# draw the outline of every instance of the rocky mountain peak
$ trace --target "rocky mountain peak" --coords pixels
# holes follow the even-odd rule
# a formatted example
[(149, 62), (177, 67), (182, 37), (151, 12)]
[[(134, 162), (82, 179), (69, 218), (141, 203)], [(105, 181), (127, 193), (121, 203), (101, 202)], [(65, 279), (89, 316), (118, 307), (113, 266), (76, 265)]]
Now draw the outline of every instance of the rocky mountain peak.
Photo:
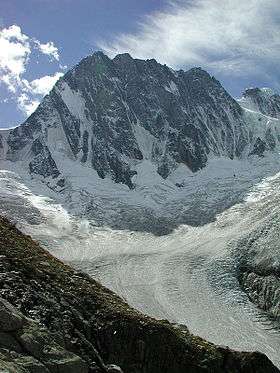
[(114, 62), (118, 62), (122, 63), (126, 61), (133, 61), (133, 59), (129, 53), (124, 53), (120, 54), (117, 54), (113, 59)]
[(242, 96), (242, 100), (244, 105), (254, 110), (259, 111), (264, 114), (272, 117), (279, 118), (280, 116), (280, 95), (276, 94), (272, 89), (268, 88), (249, 88), (245, 90)]
[[(121, 54), (111, 59), (102, 52), (95, 52), (66, 73), (56, 84), (52, 91), (44, 99), (36, 111), (19, 127), (11, 131), (7, 137), (7, 150), (4, 156), (11, 161), (26, 160), (30, 173), (48, 177), (58, 178), (64, 174), (61, 166), (65, 159), (70, 159), (95, 170), (100, 178), (110, 177), (114, 182), (126, 184), (130, 188), (134, 188), (134, 178), (144, 160), (148, 161), (162, 178), (166, 178), (181, 164), (186, 165), (191, 171), (196, 172), (207, 164), (209, 156), (220, 156), (232, 158), (248, 155), (253, 148), (256, 140), (245, 122), (243, 110), (215, 78), (199, 67), (193, 68), (187, 71), (175, 71), (153, 59), (144, 60), (134, 59), (127, 53)], [(270, 100), (277, 100), (277, 96), (271, 96)], [(269, 149), (264, 143), (263, 149)]]
[(266, 97), (270, 97), (276, 94), (275, 93), (271, 88), (265, 88), (267, 87), (261, 88), (256, 87), (254, 88), (249, 88), (245, 89), (244, 93), (243, 94), (244, 97), (261, 97), (259, 96)]

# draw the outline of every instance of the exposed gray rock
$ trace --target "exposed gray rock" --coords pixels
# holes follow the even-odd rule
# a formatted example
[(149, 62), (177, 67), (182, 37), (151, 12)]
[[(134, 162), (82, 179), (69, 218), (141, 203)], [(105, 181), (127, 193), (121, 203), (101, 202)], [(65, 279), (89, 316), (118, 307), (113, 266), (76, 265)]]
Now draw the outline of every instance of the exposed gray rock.
[(255, 273), (252, 268), (252, 271), (244, 271), (240, 276), (240, 281), (244, 289), (247, 293), (252, 302), (253, 302), (260, 308), (267, 312), (270, 316), (279, 321), (280, 321), (280, 278), (273, 274), (268, 275)]
[(120, 367), (119, 367), (115, 365), (111, 364), (106, 366), (107, 370), (108, 373), (123, 373), (123, 372)]
[(264, 152), (269, 149), (265, 141), (261, 139), (258, 137), (254, 145), (253, 149), (249, 155), (254, 155), (263, 156)]
[(44, 177), (53, 176), (51, 177), (56, 178), (59, 174), (55, 161), (54, 161), (48, 148), (45, 144), (42, 143), (38, 137), (37, 139), (35, 139), (31, 147), (31, 151), (33, 155), (32, 160), (29, 164), (29, 168), (31, 173), (33, 173), (41, 175)]
[(254, 206), (254, 213), (262, 218), (260, 224), (246, 235), (244, 236), (234, 244), (232, 253), (237, 264), (238, 271), (237, 273), (240, 285), (247, 294), (250, 300), (266, 313), (269, 319), (275, 321), (279, 325), (280, 317), (280, 268), (279, 255), (280, 225), (279, 212), (276, 207), (278, 200), (277, 185), (276, 181), (270, 185), (275, 194), (270, 194), (263, 199), (264, 204), (259, 210), (258, 200)]
[(20, 355), (18, 356), (13, 356), (13, 361), (17, 366), (19, 368), (31, 373), (51, 373), (51, 371), (43, 364), (32, 356)]
[(9, 303), (3, 299), (0, 299), (0, 331), (8, 332), (13, 331), (15, 331), (23, 327), (24, 323), (24, 319), (23, 315), (19, 312)]
[(51, 373), (43, 364), (31, 356), (28, 356), (23, 354), (19, 354), (11, 351), (5, 350), (0, 350), (0, 372), (3, 373)]
[(10, 333), (6, 332), (0, 332), (0, 342), (1, 348), (4, 348), (8, 350), (18, 352), (18, 353), (22, 352), (22, 348), (15, 336)]
[(53, 336), (45, 329), (30, 319), (25, 318), (22, 313), (2, 298), (0, 298), (0, 330), (6, 330), (0, 332), (0, 372), (5, 371), (11, 373), (15, 372), (44, 373), (88, 373), (88, 366), (80, 357), (68, 351), (58, 343), (58, 339)]
[(70, 352), (67, 351), (62, 347), (55, 342), (52, 336), (45, 330), (38, 328), (38, 326), (32, 324), (25, 328), (22, 334), (18, 335), (18, 339), (24, 350), (37, 359), (45, 364), (51, 372), (58, 373), (84, 373), (88, 372), (88, 369), (86, 363), (82, 361), (79, 357)]
[[(134, 187), (132, 177), (137, 173), (136, 166), (144, 159), (149, 159), (156, 167), (158, 174), (165, 178), (181, 163), (186, 164), (194, 173), (205, 166), (210, 155), (234, 158), (250, 154), (261, 154), (262, 148), (274, 148), (272, 135), (265, 139), (256, 140), (246, 122), (242, 108), (225, 90), (218, 81), (200, 68), (194, 68), (187, 71), (174, 71), (152, 59), (146, 60), (133, 59), (129, 54), (123, 54), (111, 59), (101, 52), (97, 52), (83, 60), (61, 78), (32, 115), (19, 127), (10, 131), (7, 142), (8, 146), (6, 158), (12, 160), (25, 158), (31, 173), (54, 178), (66, 171), (57, 166), (60, 157), (75, 160), (95, 169), (101, 178), (108, 176), (118, 183), (124, 183), (130, 188)], [(260, 146), (259, 141), (265, 141), (264, 146)]]
[(280, 95), (276, 94), (272, 91), (268, 89), (250, 88), (243, 93), (243, 97), (248, 100), (249, 104), (250, 102), (254, 108), (264, 114), (275, 118), (280, 117)]

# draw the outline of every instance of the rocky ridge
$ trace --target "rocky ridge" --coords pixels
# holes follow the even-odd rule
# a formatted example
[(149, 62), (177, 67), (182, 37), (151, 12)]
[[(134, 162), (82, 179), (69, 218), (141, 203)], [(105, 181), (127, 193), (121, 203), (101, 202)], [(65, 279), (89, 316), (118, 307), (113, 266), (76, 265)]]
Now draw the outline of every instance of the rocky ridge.
[[(279, 325), (280, 317), (280, 279), (279, 256), (279, 225), (278, 200), (275, 201), (275, 196), (266, 199), (268, 205), (265, 211), (262, 211), (263, 218), (262, 225), (255, 229), (247, 236), (238, 241), (234, 250), (233, 254), (236, 260), (238, 271), (238, 279), (242, 288), (247, 294), (251, 301), (266, 313), (271, 321), (275, 321)], [(277, 189), (276, 184), (272, 187), (275, 188), (277, 198)], [(276, 208), (273, 208), (273, 202)]]
[[(2, 160), (21, 161), (31, 174), (47, 179), (52, 178), (60, 189), (65, 187), (65, 175), (72, 171), (64, 168), (63, 163), (65, 159), (71, 159), (81, 165), (86, 165), (96, 172), (100, 178), (110, 178), (117, 183), (123, 183), (130, 188), (134, 187), (134, 176), (138, 173), (137, 166), (147, 159), (154, 165), (157, 174), (165, 180), (181, 164), (185, 165), (194, 173), (206, 165), (209, 157), (241, 158), (250, 155), (262, 155), (266, 151), (276, 149), (280, 137), (275, 123), (265, 124), (266, 118), (261, 116), (257, 120), (252, 113), (248, 116), (238, 102), (231, 97), (216, 79), (200, 68), (193, 68), (187, 71), (175, 71), (164, 65), (157, 63), (154, 59), (146, 60), (133, 59), (129, 54), (116, 55), (112, 60), (101, 52), (97, 52), (83, 60), (58, 81), (52, 91), (43, 100), (36, 111), (20, 126), (4, 133), (0, 134), (0, 152)], [(261, 130), (256, 132), (256, 125), (251, 125), (255, 120)], [(277, 96), (270, 106), (277, 105)], [(259, 110), (266, 114), (267, 110)]]
[(243, 268), (240, 276), (239, 280), (244, 290), (248, 295), (251, 301), (255, 303), (258, 307), (265, 311), (271, 318), (273, 320), (280, 321), (280, 280), (279, 275), (273, 274), (274, 273), (257, 272), (256, 268)]
[(241, 104), (244, 103), (247, 107), (258, 111), (264, 114), (275, 118), (279, 118), (280, 114), (280, 95), (277, 94), (272, 90), (268, 88), (250, 88), (245, 90), (240, 101)]

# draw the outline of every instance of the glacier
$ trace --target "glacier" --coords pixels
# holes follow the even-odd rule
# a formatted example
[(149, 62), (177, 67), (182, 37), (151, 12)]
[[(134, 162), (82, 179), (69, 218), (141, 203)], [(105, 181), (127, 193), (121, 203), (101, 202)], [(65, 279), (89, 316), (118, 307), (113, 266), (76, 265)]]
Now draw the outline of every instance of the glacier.
[[(146, 193), (143, 184), (138, 190), (116, 192), (109, 183), (102, 198), (114, 198), (115, 207), (118, 203), (123, 206), (122, 198), (126, 199), (130, 193), (134, 193), (133, 202), (150, 205), (156, 201), (162, 215), (171, 216), (184, 206), (191, 205), (197, 218), (203, 214), (203, 201), (205, 201), (205, 210), (210, 209), (216, 212), (215, 219), (204, 224), (182, 224), (168, 234), (156, 235), (148, 230), (139, 231), (98, 226), (94, 219), (74, 213), (69, 206), (75, 202), (63, 201), (57, 192), (23, 174), (22, 170), (12, 171), (2, 169), (0, 173), (0, 213), (10, 218), (21, 229), (36, 239), (53, 254), (64, 261), (89, 274), (114, 291), (136, 308), (154, 317), (167, 319), (173, 322), (187, 325), (190, 331), (213, 342), (242, 350), (258, 350), (265, 353), (276, 365), (280, 366), (279, 353), (280, 347), (278, 330), (268, 318), (248, 300), (247, 296), (240, 288), (237, 278), (238, 265), (235, 254), (239, 243), (255, 231), (259, 231), (267, 221), (279, 212), (278, 196), (280, 184), (279, 157), (273, 156), (245, 161), (233, 161), (226, 159), (213, 159), (206, 168), (193, 175), (189, 174), (185, 181), (188, 187), (183, 198), (180, 187), (172, 196), (173, 212), (166, 211), (166, 193), (170, 194), (170, 186), (168, 182), (163, 185), (154, 183), (156, 195)], [(274, 249), (269, 250), (269, 241), (263, 241), (267, 251), (259, 250), (258, 259), (264, 260), (279, 257), (280, 252)], [(231, 198), (236, 201), (232, 207), (221, 210), (220, 202)], [(78, 175), (77, 181), (79, 188), (84, 181)], [(128, 210), (134, 220), (135, 209)], [(110, 210), (103, 209), (103, 214), (110, 214)], [(174, 179), (182, 176), (178, 172)]]

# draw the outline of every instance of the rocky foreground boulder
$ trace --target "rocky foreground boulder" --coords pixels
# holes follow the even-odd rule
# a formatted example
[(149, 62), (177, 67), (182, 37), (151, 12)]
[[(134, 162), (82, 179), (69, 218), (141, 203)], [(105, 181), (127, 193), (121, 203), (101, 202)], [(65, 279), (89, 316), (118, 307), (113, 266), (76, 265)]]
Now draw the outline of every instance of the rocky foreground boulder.
[(266, 356), (257, 352), (237, 352), (225, 347), (219, 347), (191, 334), (186, 327), (175, 326), (164, 320), (156, 320), (134, 310), (119, 297), (87, 275), (76, 271), (53, 257), (29, 237), (23, 234), (5, 219), (0, 217), (0, 372), (63, 373), (85, 373), (117, 372), (132, 373), (198, 373), (202, 372), (233, 373), (261, 373), (280, 372)]
[(78, 356), (68, 351), (61, 345), (59, 340), (56, 338), (44, 328), (34, 321), (25, 317), (22, 313), (2, 298), (0, 298), (0, 366), (1, 372), (7, 372), (11, 373), (15, 372), (50, 373), (48, 372), (87, 373), (88, 371), (87, 364)]

